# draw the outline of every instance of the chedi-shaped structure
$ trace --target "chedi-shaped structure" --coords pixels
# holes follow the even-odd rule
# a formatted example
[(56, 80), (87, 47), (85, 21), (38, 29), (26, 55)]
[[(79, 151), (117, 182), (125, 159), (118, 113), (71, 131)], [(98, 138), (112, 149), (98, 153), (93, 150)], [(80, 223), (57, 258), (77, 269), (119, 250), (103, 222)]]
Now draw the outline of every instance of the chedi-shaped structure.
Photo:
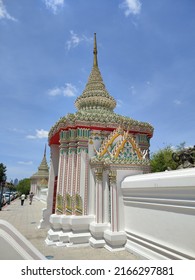
[(34, 192), (33, 193), (37, 199), (39, 199), (46, 200), (48, 188), (49, 169), (47, 162), (46, 155), (46, 145), (45, 148), (43, 158), (38, 168), (38, 171), (34, 174), (32, 175), (30, 179), (31, 181), (31, 187), (30, 192)]
[(123, 209), (121, 206), (121, 194), (120, 185), (125, 176), (146, 173), (150, 172), (149, 155), (150, 138), (153, 136), (153, 127), (149, 124), (145, 122), (140, 122), (124, 116), (119, 115), (114, 112), (116, 105), (116, 101), (107, 91), (102, 78), (98, 65), (96, 35), (94, 37), (93, 66), (86, 86), (82, 94), (76, 99), (75, 104), (77, 112), (73, 114), (69, 114), (59, 120), (51, 129), (49, 133), (49, 143), (51, 150), (51, 162), (49, 178), (49, 188), (47, 209), (44, 213), (45, 224), (48, 218), (51, 226), (46, 241), (49, 244), (55, 244), (59, 245), (89, 243), (94, 247), (105, 247), (111, 250), (122, 248), (126, 241), (126, 235), (124, 231), (123, 220), (124, 222)]

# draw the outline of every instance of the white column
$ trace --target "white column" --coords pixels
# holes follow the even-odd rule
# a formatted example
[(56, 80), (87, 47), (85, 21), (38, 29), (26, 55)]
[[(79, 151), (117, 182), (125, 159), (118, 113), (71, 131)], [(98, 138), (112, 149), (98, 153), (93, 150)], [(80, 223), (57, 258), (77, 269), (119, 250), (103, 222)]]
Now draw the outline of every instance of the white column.
[(126, 242), (126, 235), (125, 231), (120, 231), (119, 228), (119, 218), (118, 220), (119, 214), (119, 209), (117, 187), (116, 179), (117, 175), (117, 171), (113, 170), (112, 169), (109, 173), (110, 186), (111, 204), (111, 225), (110, 230), (108, 230), (104, 231), (104, 238), (106, 242), (105, 248), (106, 248), (111, 251), (119, 250), (123, 250)]
[(104, 171), (103, 178), (104, 185), (103, 188), (103, 221), (104, 223), (108, 223), (112, 222), (110, 220), (110, 192), (108, 171), (106, 171), (105, 173)]
[(86, 157), (85, 164), (85, 183), (84, 198), (84, 215), (87, 215), (88, 213), (88, 197), (89, 193), (88, 192), (89, 176), (89, 157), (87, 152), (85, 156)]
[(110, 185), (111, 204), (111, 231), (118, 231), (118, 210), (119, 212), (118, 205), (118, 196), (117, 192), (116, 175), (116, 171), (110, 171), (109, 175)]
[(90, 245), (93, 247), (97, 248), (101, 248), (105, 246), (104, 233), (106, 231), (109, 229), (109, 225), (103, 218), (105, 217), (104, 208), (104, 203), (103, 196), (104, 198), (103, 189), (103, 169), (100, 165), (100, 167), (96, 167), (95, 172), (95, 187), (96, 195), (95, 199), (96, 209), (95, 218), (95, 222), (91, 223), (89, 228), (92, 235), (90, 239)]
[(85, 191), (86, 187), (86, 167), (87, 169), (86, 162), (86, 148), (82, 148), (80, 153), (80, 157), (79, 161), (80, 167), (78, 171), (79, 174), (78, 175), (80, 174), (80, 176), (77, 181), (78, 183), (77, 187), (78, 193), (81, 197), (82, 199), (82, 203), (83, 213), (84, 215), (84, 207), (86, 199), (86, 195)]
[(88, 185), (89, 183), (88, 194), (88, 214), (92, 214), (95, 215), (95, 194), (96, 196), (95, 187), (95, 176), (94, 172), (89, 164), (89, 178)]
[(96, 222), (98, 223), (102, 223), (103, 221), (103, 176), (102, 172), (103, 172), (102, 168), (98, 168), (95, 170), (96, 182)]

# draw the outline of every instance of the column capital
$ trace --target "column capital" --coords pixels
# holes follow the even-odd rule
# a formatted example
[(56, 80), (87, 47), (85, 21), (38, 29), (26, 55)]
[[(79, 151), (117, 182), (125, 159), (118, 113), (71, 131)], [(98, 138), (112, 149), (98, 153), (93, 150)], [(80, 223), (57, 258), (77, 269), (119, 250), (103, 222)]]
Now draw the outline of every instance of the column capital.
[(103, 168), (99, 167), (100, 168), (96, 168), (95, 171), (96, 181), (102, 181), (103, 177)]
[(114, 183), (116, 183), (116, 179), (117, 173), (115, 170), (111, 170), (109, 173), (109, 179), (111, 184)]

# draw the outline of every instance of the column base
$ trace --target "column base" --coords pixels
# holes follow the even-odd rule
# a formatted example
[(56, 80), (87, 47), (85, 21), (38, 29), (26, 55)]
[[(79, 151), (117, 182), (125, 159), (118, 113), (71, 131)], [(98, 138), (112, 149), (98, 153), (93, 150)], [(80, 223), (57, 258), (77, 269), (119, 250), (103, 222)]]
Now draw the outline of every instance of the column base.
[(100, 223), (92, 222), (91, 224), (90, 222), (89, 229), (92, 235), (95, 239), (102, 239), (104, 235), (104, 232), (110, 228), (110, 224), (106, 223)]
[(50, 219), (51, 228), (48, 232), (48, 234), (46, 240), (46, 244), (49, 245), (66, 246), (69, 244), (70, 246), (74, 245), (85, 244), (89, 244), (89, 239), (91, 238), (91, 234), (89, 228), (90, 222), (91, 224), (94, 220), (94, 216), (92, 215), (80, 216), (71, 216), (51, 214)]
[(103, 248), (104, 247), (106, 243), (104, 239), (98, 239), (98, 240), (92, 237), (89, 239), (89, 243), (91, 247), (96, 248)]
[(122, 231), (118, 232), (113, 232), (109, 230), (106, 230), (104, 233), (104, 238), (106, 242), (105, 248), (110, 251), (116, 251), (125, 250), (125, 245), (127, 240), (126, 233)]
[(91, 238), (91, 234), (88, 232), (80, 233), (66, 232), (60, 231), (56, 231), (51, 229), (48, 231), (48, 235), (45, 241), (47, 245), (65, 246), (69, 246), (83, 244), (89, 244), (89, 239)]
[(108, 229), (109, 229), (110, 225), (107, 223), (100, 223), (92, 222), (89, 227), (90, 231), (92, 235), (92, 236), (89, 241), (91, 246), (95, 248), (102, 248), (104, 247), (106, 243), (103, 237), (104, 235), (104, 231)]

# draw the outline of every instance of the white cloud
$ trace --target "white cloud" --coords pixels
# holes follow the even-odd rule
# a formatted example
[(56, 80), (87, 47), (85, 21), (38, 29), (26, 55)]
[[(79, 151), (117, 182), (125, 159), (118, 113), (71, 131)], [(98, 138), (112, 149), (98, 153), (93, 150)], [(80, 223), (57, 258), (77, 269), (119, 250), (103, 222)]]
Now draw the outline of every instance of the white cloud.
[(52, 11), (54, 13), (52, 14), (57, 14), (60, 9), (63, 8), (64, 4), (64, 0), (44, 0), (46, 7)]
[(131, 85), (130, 90), (131, 95), (136, 95), (137, 93), (136, 89), (133, 85), (132, 87)]
[(172, 102), (174, 102), (174, 104), (178, 106), (182, 104), (181, 100), (176, 99)]
[(89, 38), (84, 35), (80, 35), (76, 34), (72, 29), (70, 32), (70, 38), (71, 39), (67, 40), (66, 45), (66, 49), (69, 50), (72, 48), (73, 48), (77, 47), (80, 43), (84, 41), (85, 42), (92, 42), (93, 40), (92, 36), (91, 38)]
[(14, 21), (18, 21), (8, 13), (5, 6), (3, 2), (3, 0), (0, 0), (0, 19), (8, 19)]
[(66, 83), (66, 86), (63, 91), (63, 95), (68, 97), (72, 97), (76, 96), (77, 89), (76, 88), (76, 87), (69, 83)]
[(125, 16), (129, 16), (131, 14), (135, 15), (140, 14), (141, 10), (141, 2), (138, 0), (124, 0), (122, 4), (119, 7), (125, 10)]
[(124, 104), (122, 100), (118, 99), (117, 100), (116, 99), (117, 103), (116, 107), (122, 107), (123, 103)]
[(71, 36), (70, 41), (69, 39), (66, 43), (66, 47), (69, 51), (72, 47), (73, 48), (79, 45), (79, 44), (82, 40), (82, 38), (81, 38), (75, 33), (71, 30), (70, 32)]
[(56, 88), (49, 90), (48, 93), (50, 96), (55, 96), (63, 94), (62, 93), (62, 88), (60, 88), (56, 87)]
[(48, 94), (51, 96), (55, 96), (62, 95), (66, 97), (72, 97), (76, 96), (77, 90), (77, 88), (73, 85), (70, 83), (66, 83), (64, 87), (57, 87), (48, 91)]
[(32, 165), (34, 163), (32, 161), (28, 161), (26, 162), (22, 161), (18, 161), (18, 164), (25, 165)]
[(48, 131), (41, 129), (40, 130), (36, 129), (36, 134), (34, 135), (27, 135), (27, 138), (30, 139), (38, 139), (47, 138), (48, 136)]

